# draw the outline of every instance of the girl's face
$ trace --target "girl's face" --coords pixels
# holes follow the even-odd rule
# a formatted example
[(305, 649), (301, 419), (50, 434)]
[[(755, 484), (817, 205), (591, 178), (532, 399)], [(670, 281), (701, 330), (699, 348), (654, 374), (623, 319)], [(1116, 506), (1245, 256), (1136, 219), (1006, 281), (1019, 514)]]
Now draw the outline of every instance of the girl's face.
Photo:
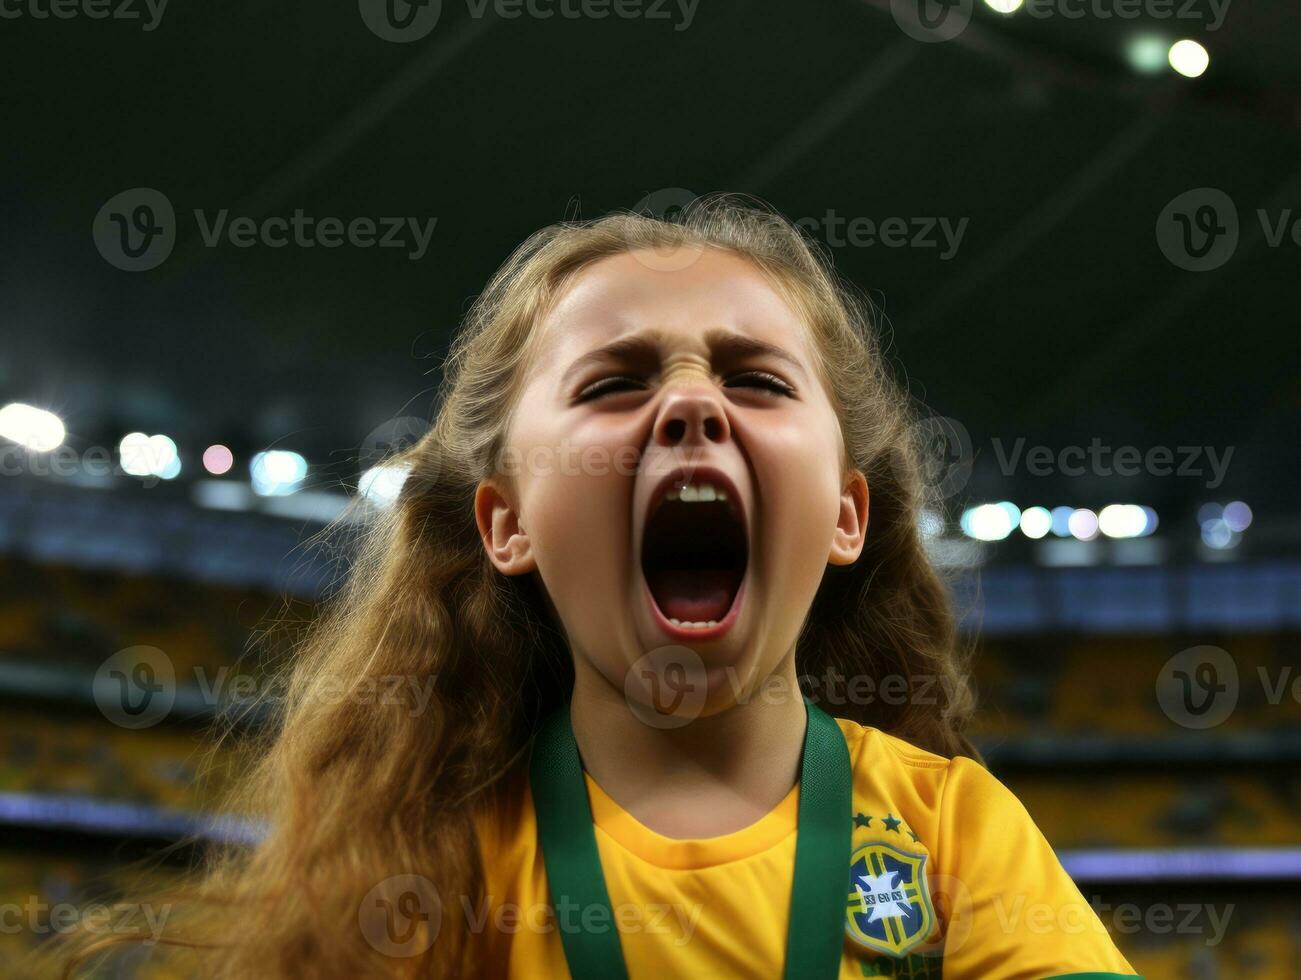
[(501, 475), (481, 484), (476, 499), (476, 518), (492, 561), (504, 574), (538, 573), (570, 643), (580, 684), (603, 679), (635, 700), (664, 711), (685, 692), (696, 711), (716, 711), (746, 698), (789, 657), (828, 563), (847, 564), (859, 557), (866, 528), (868, 487), (860, 472), (841, 475), (842, 444), (838, 418), (817, 375), (807, 328), (754, 265), (733, 253), (705, 248), (668, 260), (662, 252), (625, 253), (598, 261), (578, 273), (544, 320), (508, 435)]

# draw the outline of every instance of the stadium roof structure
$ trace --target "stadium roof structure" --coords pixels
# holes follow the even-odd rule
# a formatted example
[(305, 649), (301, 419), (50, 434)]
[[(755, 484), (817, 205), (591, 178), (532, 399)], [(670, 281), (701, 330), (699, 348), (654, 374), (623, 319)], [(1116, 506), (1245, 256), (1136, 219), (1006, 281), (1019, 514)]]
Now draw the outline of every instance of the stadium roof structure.
[[(1260, 513), (1292, 511), (1301, 407), (1293, 295), (1301, 198), (1301, 63), (1290, 3), (1170, 5), (1115, 5), (1037, 0), (1009, 16), (968, 0), (971, 22), (950, 41), (910, 37), (889, 2), (629, 4), (615, 8), (542, 0), (525, 7), (444, 1), (425, 37), (388, 39), (367, 22), (365, 1), (348, 5), (175, 5), (150, 18), (35, 17), (36, 2), (5, 23), (6, 144), (0, 184), (3, 213), (0, 402), (22, 401), (58, 412), (74, 442), (112, 446), (129, 431), (168, 432), (188, 460), (213, 441), (247, 453), (283, 444), (317, 461), (346, 460), (385, 419), (430, 413), (439, 359), (470, 298), (525, 235), (552, 221), (642, 205), (661, 209), (689, 193), (729, 190), (757, 195), (800, 222), (877, 305), (913, 392), (936, 414), (962, 423), (974, 465), (964, 496), (1094, 507), (1118, 498), (1189, 513), (1207, 499), (1246, 499)], [(95, 218), (116, 196), (141, 187), (160, 192), (175, 211), (175, 248), (155, 269), (124, 272), (95, 246)], [(1177, 265), (1159, 228), (1177, 197), (1206, 187), (1224, 194), (1237, 212), (1237, 247), (1218, 267), (1196, 272)], [(1231, 451), (1221, 482), (1204, 463), (1194, 472), (1115, 472), (1118, 448)], [(1212, 60), (1198, 79), (1138, 58), (1184, 37), (1199, 40)], [(370, 244), (326, 245), (323, 222), (347, 228), (360, 218), (376, 224)], [(1076, 475), (1061, 452), (1098, 443), (1114, 455)], [(307, 246), (292, 238), (297, 215), (312, 223)], [(1046, 446), (1048, 472), (1032, 472), (1026, 459)], [(401, 247), (381, 246), (393, 218)]]

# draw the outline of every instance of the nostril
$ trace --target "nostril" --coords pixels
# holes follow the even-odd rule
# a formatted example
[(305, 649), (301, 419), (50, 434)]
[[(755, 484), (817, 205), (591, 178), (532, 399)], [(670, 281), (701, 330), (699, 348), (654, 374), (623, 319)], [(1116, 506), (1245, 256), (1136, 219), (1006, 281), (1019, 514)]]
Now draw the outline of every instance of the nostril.
[[(666, 421), (662, 430), (665, 438), (669, 443), (674, 444), (681, 442), (685, 439), (688, 427), (686, 420), (679, 418), (675, 418)], [(719, 417), (710, 415), (703, 420), (703, 435), (706, 440), (712, 442), (718, 442), (722, 440), (724, 433), (724, 423)]]

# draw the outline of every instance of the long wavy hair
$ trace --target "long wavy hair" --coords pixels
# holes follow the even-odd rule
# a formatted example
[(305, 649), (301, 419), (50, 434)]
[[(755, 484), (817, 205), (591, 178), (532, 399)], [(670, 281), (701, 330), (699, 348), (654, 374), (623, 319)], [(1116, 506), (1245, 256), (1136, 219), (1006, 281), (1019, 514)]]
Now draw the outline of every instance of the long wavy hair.
[[(327, 601), (286, 668), (285, 699), (269, 731), (248, 743), (256, 757), (226, 808), (263, 819), (268, 831), (256, 846), (219, 848), (174, 898), (175, 910), (162, 943), (197, 957), (203, 975), (221, 978), (473, 975), (474, 948), (457, 915), (445, 915), (437, 940), (418, 956), (386, 957), (362, 934), (357, 913), (364, 899), (386, 875), (419, 874), (446, 896), (483, 897), (474, 813), (492, 805), (506, 774), (521, 769), (539, 716), (566, 698), (574, 674), (559, 626), (532, 576), (504, 577), (490, 565), (472, 514), (474, 491), (501, 457), (538, 323), (574, 275), (601, 258), (629, 251), (700, 247), (727, 250), (753, 262), (808, 324), (822, 377), (840, 418), (847, 465), (863, 471), (870, 487), (870, 527), (863, 553), (854, 565), (828, 568), (797, 644), (797, 674), (905, 678), (916, 696), (827, 706), (831, 713), (879, 728), (941, 755), (976, 755), (963, 733), (974, 704), (947, 591), (924, 551), (918, 522), (925, 495), (910, 401), (886, 362), (866, 298), (835, 275), (828, 258), (785, 219), (747, 200), (724, 195), (699, 199), (670, 221), (631, 212), (550, 226), (534, 234), (510, 256), (474, 303), (448, 354), (437, 414), (426, 434), (393, 461), (410, 469), (396, 502), (364, 530), (347, 582)], [(407, 695), (361, 701), (345, 694), (393, 677), (414, 678), (432, 695), (420, 711)], [(69, 977), (124, 939), (78, 938), (65, 961)]]

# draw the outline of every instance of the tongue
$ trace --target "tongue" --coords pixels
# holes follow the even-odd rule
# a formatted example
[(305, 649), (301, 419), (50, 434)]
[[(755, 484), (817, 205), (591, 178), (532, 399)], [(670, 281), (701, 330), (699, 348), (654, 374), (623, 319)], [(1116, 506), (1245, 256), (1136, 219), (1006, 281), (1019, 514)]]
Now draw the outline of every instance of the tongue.
[(665, 616), (687, 622), (721, 621), (729, 609), (739, 585), (736, 572), (725, 569), (661, 569), (648, 574), (647, 581), (656, 602)]

